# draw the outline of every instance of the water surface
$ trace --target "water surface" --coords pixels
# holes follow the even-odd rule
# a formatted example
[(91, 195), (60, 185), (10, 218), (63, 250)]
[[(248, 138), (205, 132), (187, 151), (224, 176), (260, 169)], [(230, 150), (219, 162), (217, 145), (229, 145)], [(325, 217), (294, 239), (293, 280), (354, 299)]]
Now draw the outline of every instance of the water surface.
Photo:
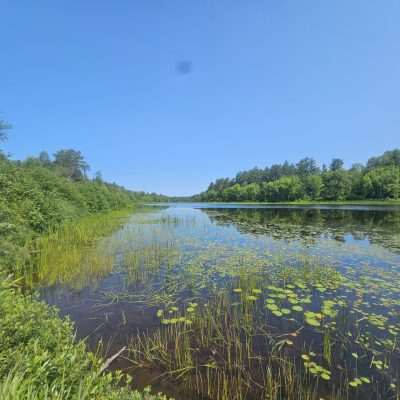
[[(266, 386), (270, 397), (278, 399), (297, 398), (282, 388), (271, 388), (272, 381), (282, 381), (282, 373), (290, 373), (277, 360), (291, 364), (302, 386), (310, 388), (307, 399), (398, 399), (400, 310), (400, 210), (396, 208), (356, 206), (337, 207), (319, 206), (308, 207), (196, 204), (174, 204), (163, 207), (155, 206), (132, 215), (123, 228), (98, 244), (98, 251), (115, 257), (112, 271), (83, 279), (65, 281), (41, 288), (42, 297), (74, 321), (79, 338), (85, 338), (94, 350), (100, 341), (106, 354), (112, 354), (128, 343), (132, 351), (113, 365), (133, 374), (135, 386), (142, 387), (148, 384), (178, 399), (254, 399), (267, 398)], [(188, 350), (178, 359), (173, 345), (186, 338), (179, 346)], [(210, 338), (201, 337), (207, 328)], [(270, 367), (273, 377), (265, 375)], [(225, 391), (214, 388), (229, 386)]]

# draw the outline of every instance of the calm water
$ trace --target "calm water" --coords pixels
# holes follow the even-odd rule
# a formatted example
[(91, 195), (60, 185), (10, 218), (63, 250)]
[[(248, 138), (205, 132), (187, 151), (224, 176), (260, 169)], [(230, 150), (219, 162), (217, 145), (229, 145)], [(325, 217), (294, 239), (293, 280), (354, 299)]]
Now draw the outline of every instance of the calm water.
[[(266, 372), (268, 365), (278, 379), (283, 367), (276, 360), (286, 358), (294, 365), (303, 385), (310, 387), (310, 399), (399, 399), (400, 267), (400, 209), (375, 207), (274, 207), (197, 204), (175, 204), (165, 207), (153, 207), (133, 214), (122, 229), (99, 243), (99, 251), (115, 256), (113, 272), (97, 279), (75, 280), (41, 288), (41, 296), (74, 321), (79, 339), (85, 337), (93, 350), (101, 340), (106, 355), (113, 354), (126, 344), (130, 345), (131, 351), (114, 363), (112, 368), (121, 368), (132, 374), (136, 387), (151, 386), (179, 399), (265, 398)], [(178, 359), (172, 342), (186, 336), (188, 344), (185, 360)], [(204, 387), (228, 384), (238, 388), (234, 394)], [(278, 389), (274, 398), (292, 398), (282, 389)], [(152, 340), (153, 346), (138, 346), (139, 338)], [(199, 339), (206, 326), (211, 340)], [(236, 355), (240, 346), (247, 349), (247, 356)], [(230, 339), (233, 335), (237, 343), (234, 352)], [(161, 353), (161, 337), (168, 354)], [(272, 362), (270, 354), (280, 354)]]

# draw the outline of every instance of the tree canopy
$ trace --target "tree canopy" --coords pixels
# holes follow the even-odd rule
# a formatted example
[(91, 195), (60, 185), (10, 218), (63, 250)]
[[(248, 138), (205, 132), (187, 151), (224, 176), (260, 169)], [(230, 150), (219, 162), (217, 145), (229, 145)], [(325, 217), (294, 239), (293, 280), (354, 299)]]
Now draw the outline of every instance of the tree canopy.
[(249, 170), (241, 171), (233, 178), (220, 178), (210, 184), (206, 191), (194, 197), (195, 200), (206, 201), (256, 201), (281, 202), (303, 200), (327, 200), (331, 201), (344, 200), (379, 199), (398, 199), (400, 195), (400, 149), (395, 149), (387, 152), (380, 156), (370, 158), (365, 165), (355, 164), (348, 169), (344, 168), (344, 161), (339, 158), (332, 159), (328, 169), (324, 164), (321, 169), (315, 160), (309, 157), (304, 158), (295, 164), (285, 161), (281, 164), (275, 164), (262, 168), (255, 167)]
[[(64, 149), (57, 151), (54, 155), (54, 165), (61, 175), (70, 178), (74, 180), (81, 180), (86, 177), (86, 173), (90, 170), (90, 166), (85, 160), (81, 152), (71, 149)], [(41, 154), (43, 155), (43, 151)]]

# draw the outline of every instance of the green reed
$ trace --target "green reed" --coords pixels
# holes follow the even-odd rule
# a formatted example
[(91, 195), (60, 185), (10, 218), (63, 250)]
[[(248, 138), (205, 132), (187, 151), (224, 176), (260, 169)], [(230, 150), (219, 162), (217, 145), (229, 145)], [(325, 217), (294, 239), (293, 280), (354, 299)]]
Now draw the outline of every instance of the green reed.
[[(391, 397), (396, 386), (386, 375), (378, 376), (374, 370), (360, 372), (357, 367), (359, 362), (353, 354), (353, 363), (347, 359), (356, 346), (363, 350), (363, 359), (369, 359), (378, 351), (368, 347), (369, 340), (360, 335), (358, 328), (359, 321), (353, 318), (354, 311), (363, 304), (359, 285), (334, 268), (303, 255), (296, 259), (295, 266), (285, 265), (278, 261), (270, 264), (263, 276), (257, 274), (251, 269), (246, 272), (240, 265), (249, 261), (245, 256), (225, 261), (233, 273), (229, 284), (224, 287), (208, 288), (208, 292), (201, 304), (186, 301), (159, 309), (160, 328), (140, 334), (130, 342), (131, 361), (142, 368), (161, 368), (165, 374), (182, 386), (188, 393), (219, 400), (252, 398), (285, 399), (348, 399), (355, 387), (372, 384), (392, 387)], [(390, 367), (390, 359), (374, 361), (373, 357), (371, 367), (388, 371)], [(381, 330), (384, 325), (382, 316), (374, 314), (364, 317)], [(312, 332), (320, 338), (310, 348), (298, 349), (309, 342), (308, 334)], [(390, 340), (386, 343), (392, 345), (390, 352), (398, 352), (398, 346)], [(343, 368), (336, 369), (339, 359), (344, 362)], [(209, 266), (210, 277), (215, 272), (213, 266)], [(399, 325), (393, 325), (391, 329), (396, 334)], [(369, 329), (363, 326), (364, 335), (368, 335)], [(221, 271), (224, 261), (216, 267)], [(185, 282), (190, 287), (194, 282)], [(342, 300), (347, 292), (347, 301)], [(350, 334), (356, 338), (349, 339)]]
[(76, 222), (67, 223), (47, 234), (37, 239), (32, 245), (34, 256), (31, 264), (26, 273), (25, 278), (28, 285), (37, 284), (48, 286), (57, 283), (65, 283), (77, 288), (87, 286), (89, 282), (93, 282), (111, 272), (113, 267), (115, 254), (110, 247), (110, 243), (105, 238), (124, 224), (132, 211), (128, 210), (125, 211), (115, 211), (99, 215), (85, 217)]

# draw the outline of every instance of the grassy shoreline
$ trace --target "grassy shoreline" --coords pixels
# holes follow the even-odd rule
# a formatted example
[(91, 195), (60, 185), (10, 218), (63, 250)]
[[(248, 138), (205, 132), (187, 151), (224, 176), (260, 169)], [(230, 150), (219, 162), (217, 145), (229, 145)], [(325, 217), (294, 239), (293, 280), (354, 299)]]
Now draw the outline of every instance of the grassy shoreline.
[[(61, 400), (84, 400), (88, 399), (109, 400), (167, 400), (162, 394), (152, 395), (149, 388), (141, 392), (129, 388), (130, 379), (119, 372), (111, 373), (102, 370), (103, 360), (99, 353), (95, 354), (88, 350), (84, 341), (76, 341), (74, 324), (67, 318), (60, 318), (57, 309), (48, 305), (39, 299), (35, 293), (23, 293), (20, 274), (12, 276), (0, 271), (0, 361), (0, 398), (4, 400), (32, 400), (36, 399)], [(55, 235), (62, 234), (66, 244), (66, 250), (81, 243), (88, 245), (121, 225), (121, 219), (126, 218), (134, 210), (132, 209), (88, 216), (64, 224), (43, 236), (39, 237), (36, 241), (47, 241)], [(67, 239), (72, 233), (73, 241), (71, 245)]]

